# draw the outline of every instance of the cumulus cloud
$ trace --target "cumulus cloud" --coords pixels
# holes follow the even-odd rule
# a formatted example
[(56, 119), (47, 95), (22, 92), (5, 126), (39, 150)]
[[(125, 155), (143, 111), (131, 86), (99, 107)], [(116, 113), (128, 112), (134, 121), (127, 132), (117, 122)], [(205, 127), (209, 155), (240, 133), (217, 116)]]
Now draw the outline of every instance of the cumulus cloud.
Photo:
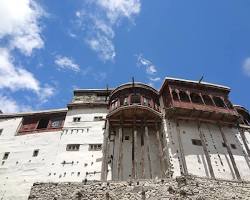
[(87, 1), (87, 6), (85, 5), (88, 9), (78, 10), (75, 14), (78, 20), (77, 23), (84, 30), (86, 35), (85, 40), (91, 49), (97, 53), (100, 58), (104, 61), (114, 61), (116, 54), (115, 46), (113, 42), (115, 35), (115, 27), (119, 25), (121, 21), (125, 19), (132, 20), (135, 16), (139, 14), (141, 6), (140, 0), (97, 0), (95, 1)]
[(75, 72), (79, 72), (80, 71), (80, 67), (79, 65), (75, 63), (73, 59), (65, 56), (57, 55), (55, 61), (54, 61), (56, 65), (57, 65), (59, 69), (66, 69), (71, 70)]
[(33, 49), (40, 48), (44, 47), (44, 43), (40, 35), (41, 31), (41, 26), (39, 26), (39, 20), (44, 14), (43, 10), (39, 6), (35, 1), (29, 0), (0, 0), (0, 39), (6, 39), (8, 44), (9, 48), (16, 48), (26, 55), (31, 55)]
[(243, 70), (246, 75), (250, 77), (250, 57), (249, 57), (245, 59), (243, 65)]

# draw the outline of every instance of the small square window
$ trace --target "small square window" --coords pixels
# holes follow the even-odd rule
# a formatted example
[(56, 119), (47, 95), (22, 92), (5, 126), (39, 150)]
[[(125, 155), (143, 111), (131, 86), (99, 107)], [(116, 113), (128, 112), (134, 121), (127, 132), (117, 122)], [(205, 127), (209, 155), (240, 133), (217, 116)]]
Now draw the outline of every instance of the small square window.
[(37, 149), (33, 151), (33, 157), (37, 157), (39, 153), (39, 149)]
[(231, 144), (231, 148), (233, 149), (237, 149), (235, 144)]
[(66, 147), (66, 151), (79, 151), (80, 147), (80, 144), (68, 144)]
[(89, 151), (100, 151), (102, 148), (102, 144), (89, 144)]
[(0, 129), (0, 137), (2, 135), (3, 129)]
[(202, 144), (201, 140), (193, 139), (192, 140), (192, 144), (198, 146), (202, 146)]
[(81, 118), (79, 117), (74, 117), (73, 120), (73, 122), (80, 122)]
[(125, 136), (124, 140), (125, 138), (125, 140), (129, 140), (129, 136)]
[(7, 160), (9, 156), (10, 153), (9, 152), (5, 152), (3, 157), (2, 160)]
[(101, 116), (95, 116), (94, 119), (94, 121), (99, 121), (103, 120), (103, 117)]

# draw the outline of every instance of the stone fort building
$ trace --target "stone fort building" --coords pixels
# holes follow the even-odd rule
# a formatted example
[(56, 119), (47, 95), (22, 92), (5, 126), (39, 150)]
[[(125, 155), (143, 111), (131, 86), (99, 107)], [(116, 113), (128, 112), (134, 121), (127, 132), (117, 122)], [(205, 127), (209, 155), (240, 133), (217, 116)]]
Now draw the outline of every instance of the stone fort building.
[(229, 98), (230, 88), (224, 86), (198, 81), (193, 81), (166, 77), (159, 91), (144, 83), (128, 83), (113, 89), (75, 89), (72, 101), (63, 109), (48, 110), (23, 113), (5, 114), (0, 114), (0, 200), (27, 200), (32, 186), (35, 182), (79, 182), (92, 180), (107, 181), (118, 181), (173, 178), (183, 175), (191, 175), (218, 180), (250, 181), (250, 115), (247, 109), (242, 106), (232, 104)]

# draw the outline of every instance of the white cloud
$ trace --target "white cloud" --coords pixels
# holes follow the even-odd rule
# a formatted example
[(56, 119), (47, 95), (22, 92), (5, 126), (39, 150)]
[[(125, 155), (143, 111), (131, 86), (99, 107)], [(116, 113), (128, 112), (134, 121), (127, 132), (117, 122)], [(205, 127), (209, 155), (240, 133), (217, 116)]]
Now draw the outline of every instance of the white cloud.
[(114, 59), (116, 54), (115, 52), (115, 48), (111, 40), (107, 37), (103, 35), (99, 35), (98, 33), (98, 36), (90, 38), (86, 40), (87, 44), (91, 47), (91, 49), (97, 52), (100, 58), (104, 61), (108, 60), (112, 60)]
[(31, 0), (0, 0), (0, 39), (6, 38), (9, 48), (17, 48), (26, 55), (31, 55), (33, 49), (37, 48), (41, 48), (45, 45), (40, 35), (41, 31), (41, 27), (39, 25), (39, 20), (44, 14), (43, 10), (39, 6), (35, 1)]
[(157, 73), (157, 69), (156, 67), (150, 60), (146, 59), (140, 54), (141, 55), (137, 56), (137, 66), (141, 67), (145, 67), (146, 73), (149, 75), (155, 75), (153, 74)]
[(75, 63), (73, 59), (65, 56), (58, 55), (57, 57), (56, 55), (55, 63), (59, 68), (63, 69), (67, 69), (71, 70), (75, 72), (79, 72), (80, 71), (80, 67), (79, 65)]
[(250, 57), (246, 58), (243, 64), (243, 69), (244, 73), (248, 76), (250, 76)]
[(20, 105), (14, 100), (13, 99), (6, 96), (0, 95), (0, 105), (4, 105), (1, 107), (1, 111), (4, 113), (13, 113), (20, 112), (29, 111), (32, 109), (28, 106), (22, 105)]
[(9, 89), (12, 91), (22, 90), (23, 89), (32, 91), (37, 94), (39, 98), (41, 98), (44, 102), (50, 95), (51, 97), (53, 89), (52, 87), (47, 85), (43, 87), (40, 83), (34, 76), (32, 73), (21, 67), (18, 67), (14, 66), (14, 60), (11, 56), (8, 50), (3, 48), (0, 48), (0, 89)]
[(161, 78), (159, 77), (154, 77), (156, 78), (150, 77), (150, 79), (149, 77), (150, 81), (156, 82), (161, 80)]
[(95, 1), (91, 0), (86, 3), (85, 7), (89, 8), (89, 6), (92, 6), (90, 11), (86, 9), (80, 11), (76, 11), (77, 23), (85, 31), (86, 35), (85, 41), (93, 51), (95, 51), (98, 55), (103, 61), (114, 61), (116, 54), (115, 45), (113, 44), (113, 40), (115, 36), (115, 27), (120, 25), (120, 22), (125, 19), (132, 20), (134, 16), (138, 15), (140, 13), (141, 5), (140, 0), (97, 0)]
[(161, 80), (161, 79), (157, 74), (158, 71), (156, 66), (148, 59), (144, 58), (142, 54), (138, 54), (140, 55), (136, 55), (137, 59), (137, 66), (141, 68), (145, 71), (145, 73), (147, 76), (150, 82), (148, 84), (153, 87), (154, 86), (153, 82), (157, 82)]

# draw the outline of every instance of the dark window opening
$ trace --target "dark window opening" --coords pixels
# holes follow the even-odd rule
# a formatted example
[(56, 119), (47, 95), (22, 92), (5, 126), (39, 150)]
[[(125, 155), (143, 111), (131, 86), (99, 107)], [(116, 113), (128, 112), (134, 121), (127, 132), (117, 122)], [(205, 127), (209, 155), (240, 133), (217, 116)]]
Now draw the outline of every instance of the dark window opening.
[(191, 95), (190, 96), (193, 103), (202, 104), (203, 104), (203, 102), (200, 95), (196, 93), (191, 93)]
[(225, 108), (226, 107), (223, 101), (220, 97), (213, 97), (213, 99), (217, 107), (220, 107)]
[(3, 157), (2, 160), (7, 160), (9, 156), (10, 153), (9, 152), (5, 152)]
[(227, 106), (229, 109), (233, 109), (233, 106), (231, 102), (227, 99), (225, 99), (225, 102)]
[(89, 151), (100, 151), (102, 148), (102, 144), (89, 144)]
[(227, 145), (223, 142), (222, 141), (222, 146), (225, 147), (227, 147)]
[(186, 102), (190, 102), (188, 94), (184, 91), (180, 91), (179, 93), (180, 99), (181, 101)]
[(42, 129), (47, 128), (47, 127), (49, 123), (49, 119), (41, 119), (40, 118), (39, 123), (37, 127), (37, 129)]
[(3, 129), (0, 129), (0, 137), (2, 135)]
[(140, 100), (140, 95), (131, 95), (131, 103), (134, 104), (140, 104), (141, 103)]
[(231, 144), (231, 148), (233, 149), (237, 149), (235, 144)]
[(198, 146), (202, 146), (202, 144), (201, 140), (196, 139), (192, 139), (192, 144)]
[(179, 100), (178, 95), (176, 91), (172, 91), (173, 100), (176, 101), (178, 101)]
[(62, 126), (62, 120), (60, 119), (55, 119), (51, 120), (51, 127), (54, 128), (58, 128)]
[(129, 140), (129, 136), (125, 136), (124, 140), (125, 138), (125, 140)]
[(80, 119), (82, 118), (78, 117), (74, 117), (73, 120), (73, 122), (80, 122)]
[(37, 149), (33, 151), (33, 157), (37, 157), (39, 152), (39, 150)]
[(210, 96), (208, 95), (203, 95), (203, 99), (206, 105), (210, 105), (213, 106), (214, 105), (212, 100)]
[(127, 96), (122, 98), (120, 100), (121, 105), (128, 105), (128, 97)]
[(103, 116), (95, 116), (94, 119), (94, 121), (99, 121), (103, 120)]
[(66, 151), (79, 151), (80, 147), (80, 144), (68, 144), (66, 147)]

